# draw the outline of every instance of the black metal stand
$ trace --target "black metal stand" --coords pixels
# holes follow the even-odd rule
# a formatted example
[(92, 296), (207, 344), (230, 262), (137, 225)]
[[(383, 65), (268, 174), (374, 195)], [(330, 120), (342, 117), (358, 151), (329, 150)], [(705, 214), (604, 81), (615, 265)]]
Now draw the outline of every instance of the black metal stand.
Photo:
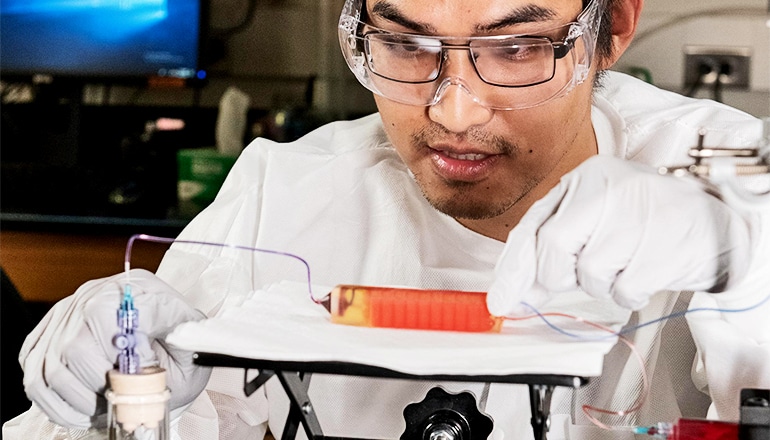
[[(415, 375), (398, 372), (384, 368), (345, 362), (302, 362), (257, 360), (210, 353), (195, 353), (195, 362), (201, 365), (244, 368), (244, 391), (248, 397), (274, 375), (279, 379), (290, 400), (290, 411), (281, 438), (285, 440), (294, 440), (300, 424), (310, 440), (364, 440), (346, 437), (342, 438), (325, 436), (308, 395), (310, 379), (313, 373), (408, 379), (416, 380), (478, 382), (487, 383), (512, 383), (529, 385), (531, 419), (535, 440), (546, 440), (549, 426), (551, 395), (556, 386), (579, 388), (588, 382), (587, 378), (578, 376), (545, 374), (483, 375)], [(260, 371), (259, 375), (252, 380), (248, 380), (247, 373), (249, 369), (256, 369)]]

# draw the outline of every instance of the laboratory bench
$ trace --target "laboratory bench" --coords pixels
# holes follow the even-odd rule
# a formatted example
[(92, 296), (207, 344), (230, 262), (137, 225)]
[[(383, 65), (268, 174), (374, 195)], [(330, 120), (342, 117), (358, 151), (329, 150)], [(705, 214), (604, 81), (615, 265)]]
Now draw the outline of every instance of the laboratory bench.
[[(0, 266), (14, 285), (24, 301), (40, 304), (50, 304), (72, 293), (86, 281), (115, 274), (123, 270), (127, 243), (133, 234), (146, 234), (167, 237), (175, 237), (187, 223), (188, 218), (138, 218), (34, 214), (1, 212), (0, 217)], [(137, 240), (133, 245), (130, 264), (132, 268), (143, 268), (154, 271), (169, 245)]]

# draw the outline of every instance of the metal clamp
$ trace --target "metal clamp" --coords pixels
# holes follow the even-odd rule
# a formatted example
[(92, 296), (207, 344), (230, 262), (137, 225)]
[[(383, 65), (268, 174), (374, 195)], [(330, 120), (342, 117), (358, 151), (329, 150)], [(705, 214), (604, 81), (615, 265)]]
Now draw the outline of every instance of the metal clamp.
[(743, 159), (756, 159), (754, 163), (736, 163), (734, 166), (735, 175), (740, 176), (766, 174), (770, 174), (770, 157), (764, 157), (760, 155), (759, 148), (738, 148), (704, 147), (705, 130), (701, 130), (699, 133), (697, 146), (689, 150), (688, 155), (694, 159), (694, 163), (689, 165), (670, 167), (660, 167), (658, 170), (660, 174), (681, 177), (688, 175), (692, 175), (696, 177), (707, 178), (711, 175), (711, 168), (710, 159), (724, 158)]

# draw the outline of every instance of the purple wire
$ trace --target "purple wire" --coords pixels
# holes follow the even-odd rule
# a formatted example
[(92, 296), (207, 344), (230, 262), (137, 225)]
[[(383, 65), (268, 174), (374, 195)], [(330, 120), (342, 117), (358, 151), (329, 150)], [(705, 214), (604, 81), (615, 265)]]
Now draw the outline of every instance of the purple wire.
[(125, 259), (125, 266), (127, 273), (130, 266), (131, 253), (134, 242), (138, 240), (167, 244), (176, 243), (194, 244), (236, 249), (269, 254), (290, 257), (299, 261), (306, 267), (307, 277), (308, 293), (312, 301), (316, 303), (321, 303), (313, 297), (310, 271), (310, 267), (307, 261), (301, 257), (291, 253), (245, 246), (222, 243), (180, 239), (165, 237), (154, 236), (146, 234), (135, 234), (130, 237), (126, 246)]

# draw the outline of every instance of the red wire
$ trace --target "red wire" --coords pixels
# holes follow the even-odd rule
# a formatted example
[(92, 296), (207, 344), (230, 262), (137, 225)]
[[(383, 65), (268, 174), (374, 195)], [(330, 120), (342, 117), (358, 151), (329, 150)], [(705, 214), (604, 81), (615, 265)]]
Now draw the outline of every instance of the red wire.
[[(631, 341), (619, 334), (618, 339), (628, 346), (639, 362), (642, 376), (643, 388), (632, 407), (625, 410), (616, 411), (599, 408), (586, 404), (582, 405), (582, 409), (587, 418), (598, 427), (608, 430), (628, 430), (628, 426), (611, 426), (601, 422), (591, 414), (591, 412), (611, 415), (624, 416), (639, 410), (648, 397), (650, 387), (644, 359)], [(562, 317), (572, 319), (586, 324), (590, 326), (614, 334), (618, 334), (613, 330), (603, 325), (569, 314), (557, 312), (552, 312), (519, 317), (505, 317), (506, 320), (516, 321), (525, 320), (542, 317)]]

